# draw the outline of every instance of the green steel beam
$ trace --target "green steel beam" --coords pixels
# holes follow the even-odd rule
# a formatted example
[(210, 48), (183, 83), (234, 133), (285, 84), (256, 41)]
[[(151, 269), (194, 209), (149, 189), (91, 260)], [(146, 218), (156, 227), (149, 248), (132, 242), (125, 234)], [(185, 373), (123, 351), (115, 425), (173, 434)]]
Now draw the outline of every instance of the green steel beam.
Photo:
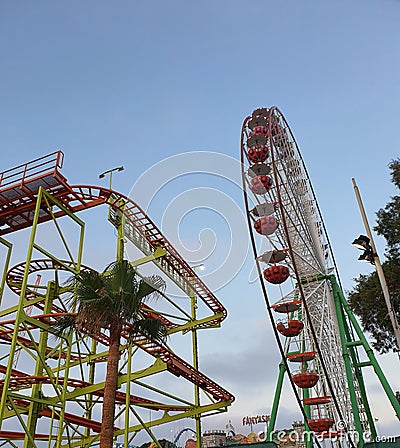
[[(40, 187), (38, 192), (26, 260), (25, 268), (20, 290), (19, 304), (10, 312), (15, 312), (15, 319), (14, 328), (18, 329), (24, 327), (30, 336), (34, 347), (26, 347), (32, 354), (36, 351), (35, 362), (35, 374), (46, 372), (51, 378), (51, 372), (45, 362), (47, 350), (47, 341), (49, 330), (49, 326), (27, 315), (25, 311), (25, 307), (44, 300), (43, 294), (38, 300), (27, 300), (26, 296), (29, 290), (28, 278), (31, 260), (35, 249), (61, 264), (58, 259), (35, 243), (40, 211), (44, 202), (51, 215), (53, 205), (55, 205), (74, 221), (80, 228), (76, 260), (71, 260), (75, 267), (74, 271), (79, 272), (81, 263), (83, 248), (84, 223), (61, 203)], [(13, 410), (14, 416), (19, 420), (26, 433), (24, 443), (24, 447), (35, 447), (34, 435), (37, 421), (41, 407), (50, 403), (42, 396), (40, 384), (33, 384), (30, 397), (23, 395), (22, 399), (31, 403), (24, 409), (15, 406), (13, 400), (13, 394), (9, 387), (12, 374), (14, 355), (17, 347), (21, 346), (16, 330), (13, 334), (10, 346), (10, 351), (0, 403), (0, 428), (4, 419), (8, 418), (13, 413), (9, 413), (9, 405)], [(52, 299), (55, 287), (49, 287), (46, 296), (44, 313), (50, 313)], [(40, 329), (39, 343), (35, 343), (28, 326), (28, 324)], [(61, 232), (60, 237), (68, 254), (72, 254), (67, 245), (64, 237)], [(53, 214), (53, 221), (59, 234), (61, 230)], [(5, 312), (1, 312), (2, 316), (9, 314), (10, 308)], [(28, 413), (26, 424), (22, 415)], [(62, 415), (59, 421), (60, 429), (63, 424)]]
[(277, 415), (279, 404), (282, 388), (284, 376), (286, 370), (285, 365), (282, 359), (279, 365), (279, 371), (277, 383), (275, 390), (274, 400), (271, 412), (270, 420), (267, 431), (267, 440), (271, 441), (271, 434), (274, 432), (276, 423)]
[[(217, 313), (210, 316), (200, 319), (192, 320), (171, 330), (170, 334), (177, 332), (181, 332), (184, 334), (188, 332), (201, 325), (208, 323), (208, 322), (219, 318), (219, 317), (223, 317), (222, 313)], [(213, 325), (207, 328), (218, 328), (220, 327), (219, 323), (218, 325)]]
[[(364, 366), (360, 364), (366, 364), (368, 363), (360, 363), (358, 355), (356, 348), (358, 345), (354, 344), (354, 345), (347, 344), (354, 368), (355, 375), (358, 383), (362, 401), (364, 405), (366, 402), (365, 410), (371, 432), (371, 436), (373, 440), (376, 440), (377, 434), (375, 423), (369, 404), (365, 385), (362, 373), (361, 367)], [(347, 324), (345, 328), (346, 337), (349, 342), (351, 339), (350, 330)], [(358, 343), (362, 341), (354, 341)]]
[(393, 408), (398, 419), (400, 419), (400, 404), (397, 400), (395, 395), (389, 384), (362, 330), (358, 322), (352, 312), (340, 288), (337, 283), (336, 279), (333, 275), (329, 275), (328, 277), (333, 287), (337, 293), (344, 311), (348, 317), (359, 338), (377, 376)]
[[(175, 415), (170, 415), (166, 412), (161, 418), (150, 421), (146, 423), (148, 427), (156, 426), (167, 423), (172, 422), (184, 418), (192, 418), (198, 413), (204, 414), (205, 413), (217, 410), (221, 412), (227, 412), (227, 407), (231, 405), (230, 401), (223, 401), (223, 402), (201, 405), (198, 409), (194, 408), (185, 412)], [(141, 429), (141, 425), (134, 425), (129, 428), (129, 431), (132, 432), (137, 431)]]
[(362, 341), (358, 340), (352, 341), (353, 340), (349, 340), (346, 344), (347, 347), (351, 347), (362, 346)]
[(126, 385), (126, 393), (124, 423), (125, 427), (124, 428), (124, 445), (128, 447), (129, 441), (129, 423), (130, 425), (129, 419), (130, 399), (131, 385), (132, 377), (131, 379), (132, 367), (132, 349), (133, 348), (129, 347), (128, 352), (127, 366)]
[[(147, 422), (140, 423), (129, 427), (129, 433), (138, 432), (145, 428), (143, 427), (149, 428), (172, 422), (178, 420), (185, 418), (193, 418), (199, 411), (203, 414), (207, 412), (215, 411), (217, 410), (221, 412), (227, 412), (227, 407), (231, 404), (229, 401), (225, 401), (201, 406), (200, 409), (192, 409), (182, 413), (171, 415), (166, 413), (161, 417), (157, 419)], [(83, 446), (90, 446), (94, 443), (99, 440), (99, 435), (89, 437), (88, 439), (82, 439), (81, 441), (72, 443), (69, 445), (62, 445), (63, 448), (68, 446), (72, 448), (77, 448)], [(124, 428), (119, 430), (115, 431), (115, 436), (121, 435), (125, 432)]]
[[(76, 388), (72, 391), (68, 392), (65, 397), (66, 400), (71, 401), (81, 396), (86, 395), (91, 395), (96, 393), (100, 390), (104, 389), (105, 382), (100, 382), (89, 386)], [(131, 381), (135, 381), (136, 378), (146, 377), (150, 375), (164, 371), (167, 369), (166, 364), (162, 361), (158, 359), (153, 365), (148, 368), (131, 374)], [(128, 373), (124, 375), (120, 375), (118, 381), (119, 388), (121, 385), (126, 383), (128, 377)], [(50, 403), (53, 403), (57, 400), (54, 398), (49, 400)]]
[[(37, 421), (38, 421), (41, 408), (42, 387), (42, 383), (37, 383), (32, 386), (31, 401), (29, 408), (27, 424), (27, 433), (24, 440), (24, 448), (33, 448), (37, 445), (32, 440), (31, 435), (36, 433)], [(46, 357), (48, 335), (48, 331), (42, 329), (40, 333), (38, 349), (39, 356), (36, 362), (34, 374), (36, 376), (42, 376), (45, 370), (44, 364), (43, 363)], [(48, 314), (51, 313), (55, 291), (55, 282), (49, 282), (47, 292), (44, 309), (44, 314)]]
[[(30, 261), (33, 254), (33, 245), (36, 234), (37, 227), (41, 203), (41, 190), (39, 189), (38, 199), (36, 203), (35, 211), (33, 220), (29, 246), (28, 247), (27, 262), (25, 266), (25, 270), (22, 283), (19, 303), (15, 321), (15, 328), (19, 328), (22, 323), (25, 319), (26, 315), (24, 308), (26, 304), (26, 300), (25, 296), (27, 287)], [(18, 331), (14, 331), (10, 348), (10, 354), (7, 366), (0, 403), (0, 428), (1, 426), (4, 413), (7, 408), (8, 396), (9, 388), (13, 365), (13, 361), (18, 339)]]
[(366, 367), (374, 365), (370, 362), (372, 361), (366, 361), (364, 362), (359, 362), (355, 364), (358, 367)]
[(166, 250), (160, 246), (158, 246), (152, 255), (151, 255), (135, 260), (129, 263), (134, 267), (136, 267), (155, 260), (162, 257), (166, 255), (167, 251)]
[[(198, 344), (197, 329), (195, 326), (191, 329), (192, 333), (192, 360), (194, 369), (199, 370), (198, 351)], [(196, 447), (201, 448), (201, 417), (200, 413), (194, 414), (196, 433)], [(192, 322), (196, 322), (197, 316), (197, 298), (194, 290), (191, 287), (190, 291), (191, 311)], [(198, 385), (194, 383), (194, 405), (196, 409), (200, 409), (200, 389)]]
[[(116, 259), (121, 261), (124, 257), (125, 240), (124, 239), (124, 227), (125, 217), (123, 212), (119, 211), (117, 212), (120, 219), (119, 218), (119, 223), (117, 227), (117, 250)], [(120, 205), (122, 210), (125, 208), (125, 202), (122, 200), (120, 200), (118, 205)]]
[[(0, 311), (0, 318), (1, 318), (8, 315), (12, 315), (16, 313), (19, 310), (20, 304), (16, 304), (18, 305), (13, 306), (2, 311)], [(34, 305), (43, 301), (44, 297), (45, 296), (38, 298), (29, 300), (29, 303), (25, 303), (25, 307), (27, 307), (31, 305)]]
[[(94, 405), (93, 397), (92, 394), (87, 394), (86, 401), (85, 417), (90, 420), (91, 418), (92, 420), (92, 413)], [(95, 379), (95, 362), (92, 361), (88, 363), (89, 367), (89, 382), (94, 385)], [(97, 342), (93, 339), (92, 338), (91, 351), (93, 353), (97, 352), (96, 351), (97, 346)], [(85, 437), (88, 437), (90, 434), (90, 429), (86, 427), (85, 432)], [(71, 364), (70, 362), (70, 366), (71, 368)]]
[[(32, 228), (32, 236), (36, 236), (36, 230), (38, 223), (38, 216), (36, 216), (38, 206), (39, 204), (39, 210), (44, 200), (47, 204), (50, 212), (53, 204), (62, 210), (64, 214), (74, 221), (80, 228), (80, 229), (76, 260), (74, 260), (72, 256), (71, 261), (75, 266), (74, 273), (78, 273), (80, 270), (83, 252), (83, 241), (84, 237), (85, 223), (59, 201), (44, 189), (41, 186), (39, 189), (35, 213)], [(31, 241), (32, 246), (41, 251), (47, 256), (61, 264), (61, 261), (35, 243), (33, 238)], [(57, 223), (57, 218), (52, 214), (54, 224), (59, 232), (61, 232), (60, 236), (62, 241), (67, 248), (67, 252), (72, 255), (72, 253), (69, 249), (66, 241)], [(67, 270), (71, 270), (68, 266), (66, 266)], [(28, 251), (32, 251), (32, 247)]]
[(338, 323), (339, 333), (342, 349), (342, 354), (344, 362), (347, 381), (355, 427), (355, 430), (358, 435), (359, 446), (362, 447), (363, 443), (363, 428), (361, 422), (360, 415), (354, 383), (351, 359), (348, 347), (347, 348), (346, 326), (347, 324), (342, 305), (342, 302), (339, 287), (333, 275), (327, 278), (329, 278), (332, 288), (337, 319)]

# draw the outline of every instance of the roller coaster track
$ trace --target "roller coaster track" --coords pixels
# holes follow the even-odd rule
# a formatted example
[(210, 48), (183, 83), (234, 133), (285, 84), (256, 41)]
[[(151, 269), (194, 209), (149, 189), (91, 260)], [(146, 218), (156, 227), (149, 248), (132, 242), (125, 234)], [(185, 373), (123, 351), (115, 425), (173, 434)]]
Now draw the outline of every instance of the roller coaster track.
[[(183, 260), (181, 256), (154, 223), (136, 203), (126, 196), (113, 190), (101, 187), (80, 185), (76, 186), (70, 186), (58, 185), (54, 190), (50, 188), (48, 191), (67, 208), (74, 213), (94, 207), (105, 203), (124, 216), (125, 220), (124, 226), (125, 236), (146, 255), (152, 255), (157, 247), (161, 245), (167, 252), (165, 256), (160, 259), (154, 261), (167, 276), (188, 295), (193, 291), (198, 300), (202, 300), (214, 314), (214, 318), (200, 325), (199, 328), (219, 326), (221, 321), (227, 317), (227, 311), (214, 295), (196, 274), (187, 262)], [(36, 203), (36, 193), (30, 196), (18, 197), (13, 201), (5, 203), (4, 198), (4, 192), (0, 190), (0, 223), (7, 227), (0, 230), (0, 236), (5, 234), (32, 226)], [(39, 223), (66, 215), (62, 209), (47, 211), (45, 204), (39, 214)], [(24, 275), (22, 270), (19, 275)]]
[[(210, 315), (198, 321), (191, 319), (187, 313), (184, 319), (176, 321), (172, 315), (165, 315), (144, 303), (142, 310), (143, 316), (160, 318), (168, 329), (168, 333), (185, 332), (189, 329), (218, 327), (227, 314), (223, 306), (140, 207), (128, 197), (113, 190), (96, 186), (80, 185), (70, 186), (58, 170), (62, 164), (62, 152), (58, 152), (0, 174), (0, 236), (31, 227), (37, 223), (43, 223), (100, 205), (109, 205), (109, 217), (113, 220), (122, 219), (124, 236), (155, 263), (187, 296), (195, 296), (211, 311)], [(18, 324), (15, 315), (17, 305), (1, 313), (0, 326), (0, 341), (5, 345), (11, 344), (16, 331), (17, 346), (34, 351), (38, 348), (32, 335), (38, 328), (50, 332), (62, 317), (73, 314), (68, 312), (61, 299), (52, 300), (49, 311), (45, 295), (27, 281), (31, 275), (45, 271), (76, 271), (75, 261), (40, 258), (17, 264), (7, 271), (5, 280), (10, 290), (19, 297), (24, 296), (24, 307), (34, 309), (34, 313), (23, 319), (23, 323)], [(39, 385), (52, 386), (55, 391), (65, 388), (67, 400), (80, 396), (102, 397), (104, 393), (104, 383), (95, 384), (85, 378), (77, 379), (66, 375), (54, 375), (50, 369), (38, 375), (0, 365), (0, 374), (9, 374), (8, 379), (0, 379), (0, 393), (7, 386), (9, 397), (7, 403), (20, 414), (28, 414), (32, 402), (21, 393)], [(176, 354), (165, 344), (138, 336), (131, 342), (135, 346), (155, 358), (154, 371), (167, 371), (192, 383), (204, 392), (215, 406), (225, 407), (234, 401), (234, 396)], [(133, 405), (167, 413), (171, 411), (189, 413), (193, 405), (186, 401), (176, 404), (153, 400), (117, 391), (116, 403)], [(86, 417), (65, 412), (61, 416), (57, 410), (57, 397), (48, 397), (48, 405), (44, 404), (40, 410), (40, 416), (63, 420), (67, 423), (87, 428), (95, 432), (100, 432), (101, 423)], [(48, 358), (65, 359), (67, 353), (50, 346), (44, 346), (44, 355)], [(25, 435), (11, 430), (0, 430), (0, 439), (22, 439)], [(72, 351), (68, 357), (73, 364), (86, 362), (90, 359)], [(107, 335), (103, 330), (94, 340), (107, 347), (110, 343)], [(106, 351), (95, 355), (95, 362), (105, 362), (107, 355)], [(128, 343), (129, 326), (123, 330), (124, 345)], [(52, 436), (37, 433), (32, 436), (41, 441)], [(161, 246), (166, 254), (159, 258), (153, 255)], [(40, 193), (41, 187), (52, 197), (50, 202)], [(11, 410), (6, 412), (5, 419), (13, 415)], [(81, 269), (91, 269), (86, 266), (80, 266)], [(48, 166), (56, 160), (55, 166)], [(38, 205), (38, 197), (43, 199)]]
[(195, 436), (196, 434), (196, 433), (193, 429), (189, 428), (185, 428), (180, 431), (179, 432), (174, 439), (172, 443), (176, 445), (178, 442), (181, 436), (186, 432), (191, 431)]
[[(228, 392), (206, 376), (194, 368), (188, 363), (160, 343), (137, 336), (133, 343), (152, 356), (160, 358), (166, 365), (168, 370), (176, 376), (180, 376), (188, 380), (210, 394), (216, 401), (233, 401), (234, 397)], [(15, 330), (15, 320), (0, 321), (0, 340), (6, 341), (10, 341), (12, 334)], [(56, 323), (59, 318), (71, 313), (62, 312), (58, 312), (42, 315), (31, 316), (31, 320), (36, 320), (46, 323), (50, 327)], [(38, 383), (43, 383), (43, 379), (24, 375), (20, 371), (15, 377), (10, 380), (10, 386), (13, 387), (22, 384), (21, 381), (26, 382), (23, 384)], [(109, 340), (107, 335), (102, 333), (95, 338), (99, 342), (108, 345)], [(127, 326), (122, 336), (128, 337), (129, 329)], [(2, 380), (0, 380), (0, 391), (2, 387)], [(31, 341), (23, 341), (19, 341), (26, 343)], [(30, 329), (35, 327), (31, 324)], [(96, 360), (101, 360), (101, 357)]]

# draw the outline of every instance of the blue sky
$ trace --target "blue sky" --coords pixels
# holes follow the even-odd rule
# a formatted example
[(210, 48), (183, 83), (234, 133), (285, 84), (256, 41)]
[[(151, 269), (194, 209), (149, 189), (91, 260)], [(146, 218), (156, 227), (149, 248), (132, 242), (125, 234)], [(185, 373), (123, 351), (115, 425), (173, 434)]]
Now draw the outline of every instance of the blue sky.
[[(114, 184), (118, 191), (128, 194), (141, 175), (149, 169), (147, 180), (159, 195), (151, 210), (151, 218), (161, 226), (169, 204), (190, 188), (211, 188), (229, 197), (233, 208), (243, 209), (240, 192), (231, 183), (231, 172), (224, 178), (195, 174), (191, 164), (181, 167), (181, 156), (176, 157), (177, 169), (186, 175), (169, 184), (158, 186), (154, 166), (164, 159), (188, 152), (209, 151), (238, 159), (241, 126), (244, 118), (259, 106), (278, 106), (286, 117), (297, 139), (322, 211), (345, 288), (350, 290), (354, 276), (371, 271), (371, 267), (357, 262), (358, 252), (349, 244), (360, 233), (364, 233), (351, 182), (353, 176), (357, 181), (372, 225), (377, 211), (396, 193), (391, 182), (387, 164), (399, 155), (396, 131), (399, 119), (400, 79), (399, 42), (400, 2), (392, 0), (316, 1), (207, 1), (200, 2), (170, 1), (137, 2), (124, 0), (113, 2), (101, 0), (36, 2), (3, 0), (0, 5), (0, 113), (1, 171), (58, 149), (65, 152), (64, 174), (71, 184), (99, 184), (98, 173), (123, 164), (126, 171), (115, 175)], [(238, 397), (231, 411), (232, 418), (260, 412), (271, 405), (275, 372), (269, 370), (265, 378), (249, 379), (247, 370), (233, 372), (234, 359), (250, 360), (262, 353), (264, 367), (277, 352), (264, 353), (262, 341), (272, 338), (257, 286), (248, 284), (248, 272), (244, 269), (216, 294), (229, 310), (229, 318), (220, 331), (221, 347), (208, 348), (209, 335), (199, 339), (204, 345), (201, 365)], [(193, 250), (193, 262), (198, 260), (199, 236), (205, 244), (213, 240), (216, 248), (205, 262), (214, 267), (221, 258), (212, 258), (229, 243), (229, 218), (197, 208), (182, 219), (178, 241)], [(389, 433), (395, 429), (392, 416), (378, 391), (372, 394), (381, 431)], [(394, 388), (400, 389), (397, 377), (391, 377), (396, 360), (389, 356), (380, 357)], [(99, 249), (94, 243), (87, 248), (112, 256), (114, 240)], [(247, 245), (247, 235), (244, 231), (233, 243)], [(210, 427), (222, 426), (229, 416), (220, 421), (207, 423)], [(377, 237), (378, 250), (383, 257), (384, 242)], [(238, 327), (244, 332), (242, 340), (234, 333)]]

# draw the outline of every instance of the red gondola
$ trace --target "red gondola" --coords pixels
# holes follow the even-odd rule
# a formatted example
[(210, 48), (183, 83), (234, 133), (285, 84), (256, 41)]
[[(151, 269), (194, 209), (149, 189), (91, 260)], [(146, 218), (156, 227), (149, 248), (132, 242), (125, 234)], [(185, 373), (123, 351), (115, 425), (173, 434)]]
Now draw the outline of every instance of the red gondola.
[(272, 308), (277, 312), (282, 313), (287, 313), (296, 311), (300, 308), (301, 302), (301, 300), (294, 300), (292, 301), (280, 302), (273, 305), (272, 304)]
[(317, 433), (329, 431), (329, 430), (333, 425), (334, 422), (333, 419), (327, 418), (320, 418), (316, 419), (310, 419), (308, 422), (309, 429)]
[(265, 279), (269, 282), (273, 284), (279, 284), (284, 282), (289, 276), (289, 271), (288, 267), (280, 265), (274, 265), (270, 267), (266, 269), (265, 269), (263, 274)]
[(263, 162), (268, 158), (269, 154), (269, 150), (267, 146), (266, 145), (262, 145), (256, 144), (248, 149), (247, 156), (248, 159), (250, 163), (254, 163)]
[(254, 224), (254, 227), (257, 232), (261, 234), (266, 236), (270, 235), (275, 232), (278, 227), (278, 223), (277, 219), (273, 216), (262, 216), (262, 217), (256, 220)]
[(266, 194), (268, 190), (272, 187), (273, 183), (271, 177), (264, 175), (260, 175), (262, 176), (257, 176), (251, 179), (250, 184), (250, 188), (252, 192), (259, 195)]
[(309, 388), (314, 387), (317, 383), (319, 379), (319, 377), (317, 373), (313, 372), (301, 372), (303, 373), (298, 373), (292, 376), (293, 381), (298, 387), (303, 388)]
[(268, 135), (268, 126), (260, 124), (258, 124), (253, 128), (254, 134), (259, 135)]
[(331, 400), (331, 396), (323, 396), (319, 397), (315, 397), (305, 398), (303, 400), (304, 405), (317, 405), (326, 404), (330, 402)]
[(304, 323), (303, 322), (298, 320), (293, 319), (288, 321), (286, 325), (282, 322), (278, 322), (277, 326), (276, 327), (279, 332), (286, 337), (292, 337), (297, 336), (300, 334), (304, 327)]
[(316, 352), (314, 351), (310, 351), (308, 352), (295, 353), (289, 354), (287, 355), (287, 359), (292, 362), (308, 362), (314, 359), (316, 354)]

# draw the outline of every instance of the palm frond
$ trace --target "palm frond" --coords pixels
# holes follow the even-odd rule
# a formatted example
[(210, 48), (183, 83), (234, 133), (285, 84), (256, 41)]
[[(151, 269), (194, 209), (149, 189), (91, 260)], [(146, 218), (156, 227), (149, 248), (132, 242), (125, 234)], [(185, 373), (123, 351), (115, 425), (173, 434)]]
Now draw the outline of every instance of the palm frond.
[(125, 292), (118, 298), (121, 300), (120, 317), (129, 322), (131, 321), (131, 317), (140, 314), (141, 304), (152, 299), (157, 299), (160, 294), (159, 288), (164, 288), (165, 282), (158, 275), (144, 279), (140, 279), (137, 283), (136, 287), (133, 291)]
[(107, 280), (110, 286), (110, 289), (116, 292), (127, 294), (134, 294), (137, 289), (137, 276), (136, 269), (126, 260), (119, 260), (114, 262), (107, 266), (107, 267), (103, 273)]
[(157, 299), (160, 295), (160, 293), (164, 291), (166, 285), (164, 280), (160, 276), (156, 275), (145, 277), (139, 281), (139, 287), (137, 291), (136, 297), (140, 302), (146, 298), (151, 299)]
[(62, 317), (53, 325), (52, 326), (54, 336), (59, 339), (66, 337), (74, 330), (76, 330), (76, 315), (70, 314), (69, 314)]
[(86, 268), (76, 274), (71, 275), (62, 285), (70, 290), (70, 296), (67, 300), (66, 303), (70, 308), (75, 310), (76, 305), (77, 301), (77, 296), (76, 291), (78, 287), (82, 287), (82, 285), (91, 284), (95, 283), (90, 279), (96, 277), (96, 274), (99, 275), (96, 271)]
[(83, 271), (77, 275), (75, 280), (76, 282), (76, 292), (80, 300), (91, 300), (96, 299), (101, 296), (101, 291), (107, 287), (104, 276), (100, 273), (96, 271)]
[[(138, 275), (136, 269), (126, 260), (119, 260), (109, 264), (102, 273), (92, 270), (86, 269), (72, 277), (69, 281), (73, 294), (71, 301), (71, 309), (77, 312), (75, 323), (75, 328), (79, 331), (92, 335), (97, 334), (103, 329), (108, 328), (117, 321), (133, 324), (142, 318), (140, 310), (143, 300), (156, 299), (165, 288), (165, 282), (158, 274), (141, 279)], [(142, 330), (146, 332), (146, 325), (144, 324)], [(158, 325), (151, 322), (149, 328), (153, 325)]]
[(160, 319), (148, 318), (143, 319), (139, 319), (132, 323), (131, 328), (129, 332), (129, 337), (131, 341), (139, 336), (143, 336), (146, 338), (161, 342), (165, 341), (167, 337), (167, 328)]

